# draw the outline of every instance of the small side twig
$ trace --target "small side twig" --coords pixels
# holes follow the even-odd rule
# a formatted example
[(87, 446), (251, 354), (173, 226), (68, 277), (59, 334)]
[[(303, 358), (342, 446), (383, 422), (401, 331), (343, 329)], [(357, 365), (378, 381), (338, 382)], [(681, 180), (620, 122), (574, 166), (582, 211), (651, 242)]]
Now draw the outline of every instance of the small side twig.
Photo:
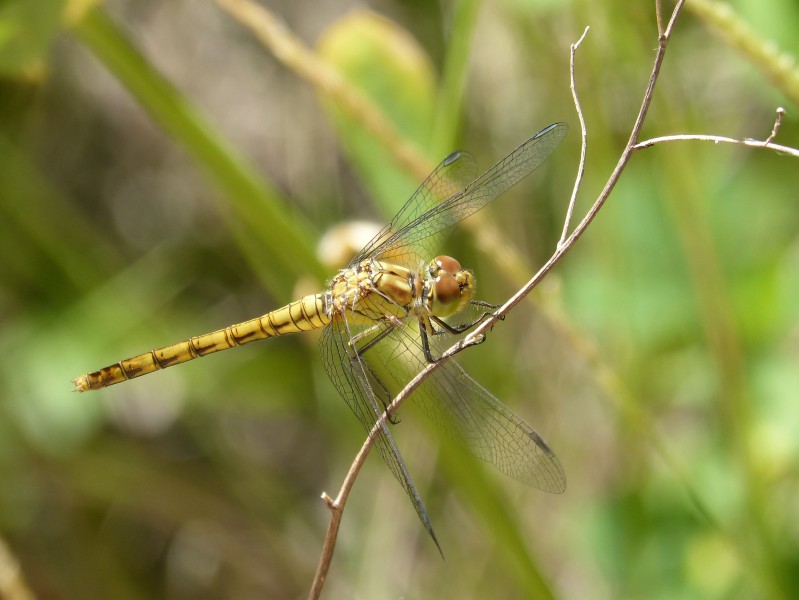
[(590, 28), (588, 25), (582, 35), (577, 41), (570, 46), (570, 87), (575, 107), (581, 127), (581, 151), (577, 174), (568, 206), (561, 237), (558, 243), (558, 247), (562, 246), (568, 234), (574, 207), (580, 186), (583, 178), (587, 146), (587, 129), (576, 89), (575, 78), (575, 54), (577, 49), (585, 38)]
[(658, 31), (658, 35), (662, 36), (664, 32), (663, 28), (662, 13), (662, 0), (655, 0), (655, 5), (656, 19)]
[(781, 127), (782, 123), (785, 113), (785, 109), (782, 107), (778, 107), (776, 110), (776, 115), (774, 124), (770, 135), (765, 141), (766, 145), (770, 144), (776, 137)]
[(371, 448), (390, 413), (403, 401), (396, 398), (376, 422), (370, 431), (362, 447), (356, 456), (347, 473), (337, 496), (334, 500), (325, 491), (320, 496), (330, 510), (331, 515), (317, 569), (308, 598), (312, 600), (318, 599), (322, 591), (333, 555), (343, 513), (350, 492)]
[(717, 144), (732, 144), (772, 150), (779, 153), (799, 158), (799, 149), (773, 143), (781, 125), (785, 112), (780, 106), (777, 110), (777, 115), (770, 135), (764, 140), (758, 140), (746, 138), (742, 139), (714, 135), (698, 134), (681, 134), (656, 137), (638, 143), (633, 146), (633, 150), (640, 150), (652, 147), (657, 144), (679, 141), (708, 141)]

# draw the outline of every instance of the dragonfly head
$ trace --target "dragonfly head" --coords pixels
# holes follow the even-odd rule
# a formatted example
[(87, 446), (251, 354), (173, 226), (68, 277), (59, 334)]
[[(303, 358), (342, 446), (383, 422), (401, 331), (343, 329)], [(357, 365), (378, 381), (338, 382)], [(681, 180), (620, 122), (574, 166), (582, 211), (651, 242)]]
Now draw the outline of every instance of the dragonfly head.
[(431, 261), (428, 267), (428, 271), (430, 275), (430, 307), (431, 313), (438, 317), (445, 317), (450, 316), (460, 311), (471, 301), (474, 291), (474, 276), (470, 271), (464, 270), (456, 259), (448, 256), (438, 256)]

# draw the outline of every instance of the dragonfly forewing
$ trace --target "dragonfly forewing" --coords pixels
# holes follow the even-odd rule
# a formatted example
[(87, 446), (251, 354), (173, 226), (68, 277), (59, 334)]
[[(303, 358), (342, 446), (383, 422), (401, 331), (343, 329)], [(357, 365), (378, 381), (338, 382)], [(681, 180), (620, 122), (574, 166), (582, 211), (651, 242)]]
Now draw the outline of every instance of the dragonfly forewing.
[(408, 201), (392, 221), (356, 258), (353, 263), (372, 257), (393, 256), (406, 256), (414, 261), (420, 257), (428, 259), (438, 254), (436, 234), (449, 228), (478, 211), (540, 166), (565, 137), (569, 127), (564, 123), (554, 123), (540, 131), (517, 148), (476, 179), (471, 179), (457, 191), (445, 197), (456, 185), (463, 184), (467, 173), (473, 172), (473, 159), (467, 153), (457, 152), (446, 158)]
[(351, 264), (355, 264), (369, 257), (385, 258), (399, 262), (415, 262), (420, 259), (431, 258), (432, 255), (414, 253), (414, 249), (406, 245), (389, 243), (396, 233), (447, 199), (464, 190), (477, 176), (477, 166), (473, 157), (468, 152), (458, 151), (447, 156), (442, 161), (417, 189), (390, 222), (356, 255)]

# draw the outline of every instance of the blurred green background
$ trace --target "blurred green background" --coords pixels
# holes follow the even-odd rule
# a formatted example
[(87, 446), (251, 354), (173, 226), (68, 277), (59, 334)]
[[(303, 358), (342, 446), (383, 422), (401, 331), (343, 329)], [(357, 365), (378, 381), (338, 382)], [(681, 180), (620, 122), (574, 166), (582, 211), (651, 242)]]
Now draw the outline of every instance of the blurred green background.
[[(441, 248), (475, 270), (481, 299), (501, 303), (548, 258), (557, 242), (579, 155), (579, 128), (569, 94), (568, 46), (592, 26), (577, 56), (577, 79), (591, 140), (578, 217), (590, 206), (619, 156), (640, 103), (657, 43), (654, 2), (511, 0), (488, 2), (268, 2), (287, 30), (318, 52), (286, 65), (214, 2), (6, 0), (0, 11), (0, 572), (19, 566), (19, 578), (1, 579), (5, 598), (118, 598), (299, 598), (308, 593), (329, 515), (318, 494), (334, 494), (365, 435), (321, 369), (315, 335), (289, 337), (222, 353), (97, 393), (73, 395), (69, 379), (131, 355), (262, 314), (320, 286), (335, 269), (318, 258), (318, 241), (337, 224), (361, 218), (385, 223), (419, 183), (422, 171), (456, 148), (468, 149), (484, 169), (546, 124), (567, 120), (572, 132), (543, 167), (484, 212), (522, 263), (512, 261), (499, 245), (461, 229)], [(409, 409), (394, 429), (446, 555), (442, 561), (401, 489), (379, 459), (371, 456), (347, 506), (325, 598), (796, 598), (799, 594), (799, 221), (796, 159), (760, 150), (693, 142), (661, 146), (636, 154), (596, 222), (541, 287), (461, 361), (478, 380), (537, 428), (558, 454), (569, 479), (566, 494), (550, 497), (464, 459)], [(789, 1), (737, 2), (737, 20), (718, 25), (694, 3), (682, 13), (661, 75), (643, 137), (684, 132), (765, 138), (780, 104), (789, 111), (777, 142), (799, 147), (797, 72), (762, 47), (796, 56), (799, 6)], [(342, 73), (343, 97), (368, 97), (391, 126), (385, 135), (368, 126), (361, 105), (348, 106), (319, 83), (331, 67)]]

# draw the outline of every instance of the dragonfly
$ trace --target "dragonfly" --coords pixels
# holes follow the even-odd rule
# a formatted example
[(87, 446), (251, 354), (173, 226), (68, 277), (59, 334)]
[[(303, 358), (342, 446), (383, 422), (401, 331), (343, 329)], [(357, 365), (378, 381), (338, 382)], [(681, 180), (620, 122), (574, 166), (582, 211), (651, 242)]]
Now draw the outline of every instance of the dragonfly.
[[(75, 392), (97, 390), (226, 349), (275, 336), (323, 328), (320, 353), (329, 378), (367, 432), (371, 431), (407, 379), (441, 357), (434, 354), (441, 340), (461, 335), (487, 318), (496, 306), (474, 299), (475, 277), (453, 257), (436, 254), (442, 235), (459, 222), (473, 214), (539, 167), (561, 142), (569, 128), (565, 123), (552, 123), (523, 143), (478, 177), (475, 159), (463, 150), (448, 155), (411, 196), (393, 219), (332, 279), (324, 291), (307, 296), (256, 318), (129, 358), (73, 379)], [(547, 492), (559, 493), (565, 490), (565, 476), (559, 461), (540, 434), (466, 373), (454, 359), (445, 360), (410, 396), (418, 407), (457, 444), (512, 478)], [(378, 451), (407, 494), (427, 532), (440, 549), (428, 515), (390, 430), (396, 418), (383, 419), (375, 440)]]

